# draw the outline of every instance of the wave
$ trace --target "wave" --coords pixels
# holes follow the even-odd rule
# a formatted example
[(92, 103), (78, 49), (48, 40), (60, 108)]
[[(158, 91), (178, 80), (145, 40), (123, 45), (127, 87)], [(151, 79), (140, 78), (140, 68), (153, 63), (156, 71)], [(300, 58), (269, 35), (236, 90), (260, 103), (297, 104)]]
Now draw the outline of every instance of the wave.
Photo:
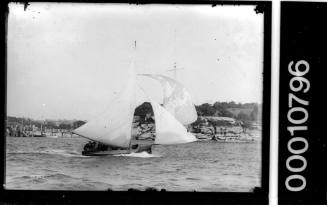
[(57, 174), (53, 174), (45, 175), (44, 178), (49, 179), (56, 179), (60, 180), (65, 179), (71, 179), (75, 178), (73, 177), (72, 176), (60, 173), (55, 173)]
[(36, 180), (43, 179), (46, 177), (43, 175), (38, 174), (35, 174), (31, 175), (27, 175), (19, 177), (16, 178), (25, 179), (29, 179)]
[(187, 177), (186, 180), (193, 180), (191, 181), (198, 180), (202, 180), (200, 178), (192, 177)]
[(88, 157), (81, 154), (80, 152), (76, 151), (73, 150), (73, 151), (57, 149), (46, 149), (48, 150), (31, 151), (24, 151), (8, 152), (8, 154), (45, 154), (54, 155), (58, 155), (66, 157)]
[(17, 180), (30, 180), (36, 182), (43, 182), (49, 179), (59, 180), (68, 179), (73, 179), (74, 177), (64, 174), (60, 173), (57, 173), (53, 174), (46, 174), (48, 175), (36, 174), (26, 175), (19, 177), (14, 178)]
[(60, 173), (56, 173), (54, 174), (46, 174), (48, 175), (35, 174), (22, 176), (21, 178), (30, 179), (34, 179), (45, 178), (43, 179), (52, 178), (72, 178), (71, 176), (64, 174)]
[(146, 158), (160, 157), (159, 155), (149, 154), (148, 152), (144, 151), (143, 152), (137, 153), (121, 154), (114, 155), (114, 156), (118, 156), (131, 157)]
[(48, 138), (58, 138), (58, 136), (56, 135), (49, 135), (44, 137)]

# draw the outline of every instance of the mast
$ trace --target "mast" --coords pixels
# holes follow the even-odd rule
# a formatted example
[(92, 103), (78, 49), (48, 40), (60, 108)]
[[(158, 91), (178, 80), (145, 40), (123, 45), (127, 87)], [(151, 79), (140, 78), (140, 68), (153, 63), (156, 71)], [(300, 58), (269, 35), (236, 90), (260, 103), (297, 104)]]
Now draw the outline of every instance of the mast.
[(177, 80), (177, 70), (181, 70), (185, 68), (177, 68), (176, 57), (176, 29), (174, 29), (174, 50), (173, 52), (175, 57), (173, 58), (175, 59), (174, 62), (173, 69), (166, 70), (170, 72), (171, 71), (173, 71), (174, 76), (174, 80)]
[(174, 68), (172, 69), (166, 70), (169, 71), (173, 71), (174, 73), (174, 80), (177, 80), (177, 70), (181, 70), (185, 68), (177, 68), (176, 64), (176, 60), (174, 63)]
[[(131, 153), (132, 137), (133, 124), (134, 114), (132, 116), (131, 131), (130, 135), (131, 135), (129, 143), (129, 153)], [(136, 40), (134, 40), (134, 49), (132, 57), (132, 62), (133, 68), (131, 69), (134, 69), (135, 62), (136, 50)]]

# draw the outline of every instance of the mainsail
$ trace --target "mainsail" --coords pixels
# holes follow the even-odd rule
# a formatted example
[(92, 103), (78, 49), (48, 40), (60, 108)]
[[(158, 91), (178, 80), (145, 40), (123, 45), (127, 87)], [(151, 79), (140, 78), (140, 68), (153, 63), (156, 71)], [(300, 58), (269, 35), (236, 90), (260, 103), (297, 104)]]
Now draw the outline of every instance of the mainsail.
[(155, 120), (156, 131), (155, 144), (175, 144), (186, 143), (196, 141), (196, 138), (192, 134), (187, 132), (186, 128), (171, 114), (165, 109), (156, 102), (152, 100), (150, 102), (152, 106), (154, 114)]
[(163, 94), (164, 96), (163, 101), (163, 105), (165, 109), (169, 112), (180, 122), (185, 125), (191, 124), (197, 120), (197, 113), (190, 94), (189, 93), (184, 86), (175, 80), (168, 77), (162, 75), (148, 74), (141, 74), (142, 76), (146, 76), (154, 79), (159, 81), (163, 88)]
[(77, 134), (86, 138), (106, 144), (121, 147), (129, 147), (131, 139), (131, 135), (132, 123), (135, 109), (137, 105), (135, 98), (135, 76), (132, 71), (127, 77), (127, 83), (125, 89), (120, 94), (115, 101), (111, 103), (108, 110), (107, 110), (98, 117), (88, 122), (82, 126), (72, 131)]

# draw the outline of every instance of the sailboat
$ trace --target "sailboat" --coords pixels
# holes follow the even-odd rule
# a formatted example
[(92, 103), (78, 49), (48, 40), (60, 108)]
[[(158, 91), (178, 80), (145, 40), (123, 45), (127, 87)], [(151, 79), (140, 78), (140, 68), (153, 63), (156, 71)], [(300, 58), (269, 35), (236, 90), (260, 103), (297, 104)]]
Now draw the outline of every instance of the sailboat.
[[(146, 94), (136, 83), (136, 76), (129, 75), (129, 80), (124, 90), (120, 94), (115, 101), (110, 104), (109, 109), (104, 112), (99, 116), (73, 131), (73, 133), (97, 142), (117, 148), (108, 150), (82, 153), (84, 155), (108, 155), (127, 154), (135, 152), (141, 152), (146, 151), (151, 153), (152, 145), (157, 144), (165, 145), (170, 144), (178, 144), (196, 141), (196, 137), (187, 131), (184, 125), (187, 125), (197, 120), (197, 115), (194, 104), (192, 103), (190, 95), (187, 91), (184, 86), (175, 80), (163, 75), (145, 74), (139, 76), (148, 77), (160, 81), (163, 87), (163, 105), (161, 105)], [(154, 144), (132, 144), (132, 123), (135, 109), (143, 101), (138, 101), (136, 93), (143, 93), (150, 102), (153, 110), (155, 121), (155, 135)]]
[[(197, 114), (190, 95), (182, 84), (173, 79), (163, 75), (151, 74), (140, 74), (136, 75), (134, 68), (134, 60), (126, 75), (126, 84), (124, 89), (110, 105), (109, 108), (96, 118), (90, 121), (73, 131), (76, 134), (93, 141), (99, 142), (110, 147), (115, 147), (115, 149), (97, 151), (83, 152), (82, 155), (111, 155), (135, 153), (146, 151), (152, 153), (152, 145), (162, 145), (188, 143), (196, 141), (196, 137), (187, 131), (185, 126), (197, 120)], [(135, 108), (145, 102), (139, 99), (147, 99), (150, 103), (153, 109), (155, 125), (155, 137), (153, 144), (134, 144), (132, 138), (132, 126)], [(151, 78), (160, 82), (163, 88), (163, 105), (161, 105), (150, 97), (146, 92), (137, 82), (137, 77), (144, 77)]]

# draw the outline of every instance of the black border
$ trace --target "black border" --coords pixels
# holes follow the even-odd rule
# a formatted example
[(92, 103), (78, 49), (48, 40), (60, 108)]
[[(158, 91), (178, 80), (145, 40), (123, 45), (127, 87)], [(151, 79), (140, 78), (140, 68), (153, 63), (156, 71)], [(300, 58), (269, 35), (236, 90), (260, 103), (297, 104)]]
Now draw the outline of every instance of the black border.
[[(286, 1), (281, 3), (281, 27), (280, 34), (281, 38), (280, 45), (280, 67), (279, 114), (279, 145), (278, 170), (279, 174), (278, 179), (278, 204), (326, 204), (327, 200), (327, 175), (326, 161), (327, 151), (326, 124), (324, 119), (326, 115), (326, 102), (325, 98), (326, 90), (326, 79), (324, 74), (327, 67), (327, 31), (324, 27), (323, 23), (327, 18), (327, 2), (294, 2)], [(289, 139), (293, 138), (287, 130), (287, 126), (295, 126), (287, 120), (288, 104), (288, 93), (292, 93), (296, 96), (309, 102), (309, 106), (304, 106), (294, 102), (294, 106), (302, 107), (306, 109), (308, 113), (308, 120), (303, 125), (308, 127), (308, 131), (299, 131), (295, 132), (294, 137), (302, 137), (308, 141), (308, 149), (305, 153), (298, 154), (307, 160), (307, 167), (302, 172), (292, 172), (287, 169), (286, 164), (287, 158), (295, 155), (288, 151), (287, 146)], [(306, 60), (310, 66), (310, 70), (304, 77), (310, 81), (310, 88), (307, 93), (293, 92), (289, 89), (289, 82), (293, 76), (288, 71), (288, 64), (292, 61), (295, 63), (300, 60)], [(300, 191), (291, 191), (286, 188), (285, 181), (289, 175), (297, 174), (306, 178), (306, 187)]]
[[(201, 203), (210, 204), (216, 203), (231, 204), (268, 204), (269, 180), (270, 127), (270, 99), (271, 77), (271, 23), (272, 7), (271, 2), (265, 1), (232, 1), (188, 0), (141, 0), (137, 1), (133, 0), (113, 0), (111, 1), (63, 1), (73, 3), (119, 3), (142, 4), (205, 4), (213, 6), (220, 5), (233, 5), (237, 6), (246, 5), (252, 5), (256, 6), (255, 12), (259, 15), (264, 15), (264, 48), (263, 63), (264, 67), (263, 72), (263, 92), (262, 123), (262, 156), (261, 187), (255, 187), (253, 192), (166, 192), (165, 190), (157, 191), (120, 191), (47, 191), (15, 190), (6, 190), (1, 185), (0, 192), (2, 198), (0, 202), (13, 203), (24, 203), (27, 201), (35, 203), (60, 204), (64, 203), (67, 204), (97, 204), (102, 203), (125, 204), (152, 204), (157, 203), (182, 204), (197, 204)], [(1, 137), (1, 144), (0, 148), (1, 154), (1, 161), (4, 166), (0, 171), (2, 175), (0, 179), (3, 185), (5, 178), (5, 137)], [(3, 20), (5, 27), (4, 34), (6, 35), (6, 25), (8, 13), (8, 2), (6, 2), (4, 8)], [(6, 70), (7, 69), (3, 69), (4, 83), (4, 91), (6, 87)], [(6, 102), (5, 100), (4, 114), (2, 119), (6, 120)], [(6, 53), (6, 38), (5, 36), (3, 45), (3, 47)], [(5, 54), (4, 63), (6, 68), (6, 56)], [(31, 1), (34, 2), (42, 2), (40, 1)], [(29, 6), (26, 1), (25, 5)]]

